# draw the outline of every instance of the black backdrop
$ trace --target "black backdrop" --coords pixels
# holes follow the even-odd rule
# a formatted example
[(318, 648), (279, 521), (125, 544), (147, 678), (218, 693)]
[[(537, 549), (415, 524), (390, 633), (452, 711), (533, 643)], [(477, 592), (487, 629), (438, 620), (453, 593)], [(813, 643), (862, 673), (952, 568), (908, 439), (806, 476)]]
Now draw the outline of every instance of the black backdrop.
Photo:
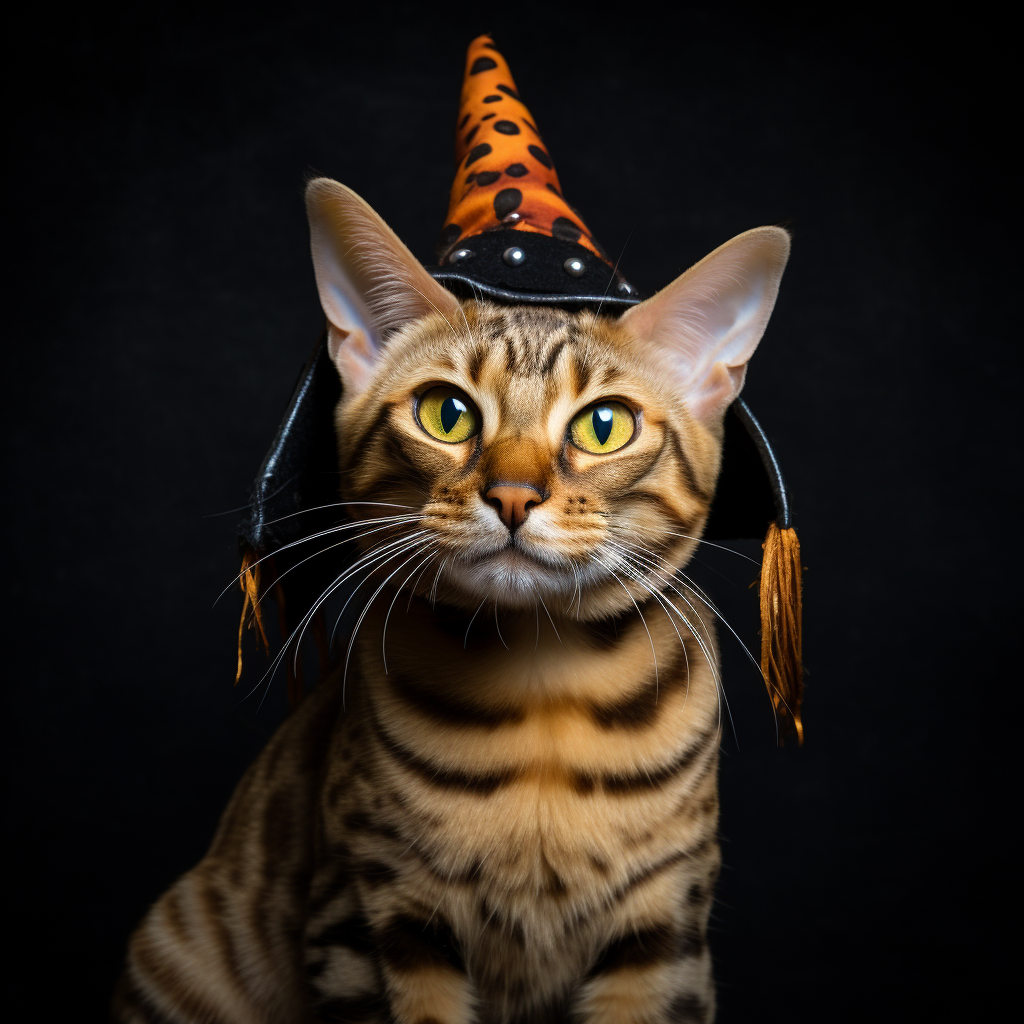
[[(11, 485), (6, 538), (8, 837), (20, 965), (12, 986), (40, 1002), (30, 1019), (101, 1019), (129, 929), (163, 888), (201, 855), (234, 782), (285, 712), (280, 682), (261, 707), (232, 688), (237, 595), (210, 607), (237, 568), (230, 509), (240, 505), (320, 323), (300, 195), (311, 170), (337, 177), (363, 195), (422, 259), (431, 257), (452, 175), (453, 126), (465, 45), (479, 31), (493, 31), (554, 155), (566, 194), (635, 284), (653, 291), (733, 234), (764, 222), (789, 225), (795, 242), (775, 316), (749, 373), (746, 395), (777, 445), (795, 495), (806, 573), (807, 745), (777, 749), (764, 695), (735, 645), (726, 650), (726, 677), (739, 740), (728, 739), (722, 777), (725, 866), (712, 932), (723, 1020), (978, 1019), (1004, 970), (996, 923), (1004, 912), (1004, 795), (1013, 741), (1000, 738), (1014, 680), (993, 658), (1012, 625), (1006, 599), (1017, 575), (1009, 514), (1020, 494), (1010, 454), (1013, 328), (1002, 308), (1012, 275), (997, 232), (1007, 215), (998, 187), (1011, 155), (997, 100), (1007, 88), (995, 25), (945, 24), (850, 12), (819, 21), (690, 6), (665, 19), (636, 7), (555, 11), (379, 6), (375, 12), (297, 4), (276, 9), (79, 11), (11, 33), (7, 45), (21, 69), (9, 91), (12, 327), (4, 344)], [(747, 568), (723, 562), (728, 603), (752, 641)]]

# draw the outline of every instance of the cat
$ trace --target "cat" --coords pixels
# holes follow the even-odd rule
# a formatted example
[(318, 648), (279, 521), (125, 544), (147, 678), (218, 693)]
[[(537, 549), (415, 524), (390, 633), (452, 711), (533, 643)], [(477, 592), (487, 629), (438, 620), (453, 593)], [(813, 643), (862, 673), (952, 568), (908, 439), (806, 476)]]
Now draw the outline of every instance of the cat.
[(238, 785), (205, 858), (160, 897), (133, 935), (115, 1004), (119, 1022), (393, 1022), (397, 1024), (647, 1024), (712, 1021), (716, 997), (705, 930), (719, 865), (717, 767), (722, 722), (716, 641), (710, 608), (680, 575), (698, 545), (720, 470), (723, 422), (773, 308), (790, 245), (786, 230), (762, 226), (727, 242), (651, 298), (617, 316), (458, 298), (435, 281), (367, 203), (338, 182), (318, 177), (306, 189), (315, 276), (328, 327), (328, 350), (344, 387), (336, 415), (342, 502), (359, 534), (370, 594), (348, 659), (294, 710)]

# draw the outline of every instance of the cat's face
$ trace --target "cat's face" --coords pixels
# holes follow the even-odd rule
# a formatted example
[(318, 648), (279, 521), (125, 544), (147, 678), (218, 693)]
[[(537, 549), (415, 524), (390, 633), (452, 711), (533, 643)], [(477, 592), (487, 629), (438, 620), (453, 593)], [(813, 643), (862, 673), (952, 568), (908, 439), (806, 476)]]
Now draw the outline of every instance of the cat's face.
[[(641, 346), (615, 319), (534, 307), (504, 307), (468, 301), (451, 325), (436, 313), (414, 322), (388, 342), (366, 391), (340, 408), (338, 432), (347, 498), (407, 506), (420, 517), (403, 525), (404, 533), (421, 541), (410, 552), (432, 557), (428, 580), (441, 565), (441, 584), (475, 606), (484, 598), (509, 607), (535, 607), (539, 596), (551, 611), (591, 614), (613, 611), (643, 592), (637, 577), (683, 564), (693, 549), (707, 514), (719, 465), (718, 433), (690, 417), (662, 358)], [(366, 513), (401, 511), (383, 506), (366, 506)], [(421, 559), (412, 554), (408, 571)]]
[(721, 247), (656, 295), (618, 318), (539, 307), (512, 307), (459, 301), (432, 279), (390, 230), (358, 196), (336, 182), (317, 178), (307, 192), (317, 284), (329, 327), (328, 349), (344, 384), (337, 422), (343, 493), (361, 519), (379, 520), (361, 541), (376, 552), (375, 570), (399, 587), (428, 589), (470, 610), (489, 600), (503, 607), (534, 608), (540, 599), (548, 612), (592, 618), (622, 610), (656, 592), (690, 558), (704, 526), (719, 470), (722, 416), (742, 385), (746, 365), (767, 324), (788, 252), (788, 236), (780, 228), (756, 228)]

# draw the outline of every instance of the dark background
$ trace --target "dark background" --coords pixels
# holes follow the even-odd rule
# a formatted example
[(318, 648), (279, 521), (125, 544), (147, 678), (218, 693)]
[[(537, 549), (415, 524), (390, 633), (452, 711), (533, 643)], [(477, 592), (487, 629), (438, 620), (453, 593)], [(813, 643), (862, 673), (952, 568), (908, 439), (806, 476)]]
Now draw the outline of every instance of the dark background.
[[(311, 170), (335, 176), (367, 198), (419, 257), (429, 260), (445, 212), (464, 47), (478, 31), (493, 31), (555, 159), (566, 194), (635, 284), (652, 292), (730, 236), (761, 223), (787, 224), (795, 242), (774, 318), (750, 371), (745, 395), (768, 428), (794, 492), (806, 572), (807, 744), (779, 749), (757, 674), (727, 642), (725, 676), (739, 741), (728, 739), (722, 773), (725, 866), (712, 927), (723, 1021), (982, 1020), (1007, 968), (998, 925), (1008, 911), (1004, 820), (1018, 813), (1008, 794), (1016, 670), (1002, 671), (997, 653), (1012, 631), (1008, 597), (1020, 574), (1009, 515), (1019, 498), (1008, 423), (1018, 377), (1009, 352), (1020, 325), (1002, 310), (1017, 277), (999, 233), (1012, 208), (1000, 185), (1012, 166), (999, 26), (831, 12), (826, 20), (681, 6), (668, 20), (636, 5), (611, 10), (377, 5), (374, 11), (296, 4), (277, 7), (55, 13), (9, 35), (11, 168), (7, 412), (11, 475), (6, 550), (8, 852), (14, 856), (12, 937), (22, 956), (11, 986), (34, 999), (31, 1019), (101, 1020), (128, 933), (153, 898), (200, 857), (235, 781), (285, 712), (280, 681), (262, 707), (232, 687), (239, 595), (210, 606), (238, 568), (231, 509), (240, 506), (320, 324), (301, 196)], [(754, 645), (752, 566), (723, 557), (710, 584)]]

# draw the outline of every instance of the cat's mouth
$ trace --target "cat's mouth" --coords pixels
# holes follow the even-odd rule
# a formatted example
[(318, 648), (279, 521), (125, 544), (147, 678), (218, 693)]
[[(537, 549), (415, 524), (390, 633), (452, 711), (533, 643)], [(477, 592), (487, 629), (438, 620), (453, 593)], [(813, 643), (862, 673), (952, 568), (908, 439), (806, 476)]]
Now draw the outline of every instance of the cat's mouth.
[(524, 568), (530, 567), (549, 570), (555, 567), (552, 563), (528, 551), (521, 543), (517, 542), (515, 537), (511, 536), (506, 543), (488, 552), (477, 555), (468, 561), (469, 565), (475, 567), (483, 564), (498, 565), (508, 565), (509, 567)]
[(546, 560), (543, 549), (539, 551), (513, 538), (488, 551), (465, 556), (449, 564), (447, 575), (456, 586), (474, 596), (495, 600), (502, 604), (515, 607), (532, 607), (537, 594), (554, 597), (568, 595), (582, 582), (585, 586), (589, 573), (572, 573), (554, 554)]

